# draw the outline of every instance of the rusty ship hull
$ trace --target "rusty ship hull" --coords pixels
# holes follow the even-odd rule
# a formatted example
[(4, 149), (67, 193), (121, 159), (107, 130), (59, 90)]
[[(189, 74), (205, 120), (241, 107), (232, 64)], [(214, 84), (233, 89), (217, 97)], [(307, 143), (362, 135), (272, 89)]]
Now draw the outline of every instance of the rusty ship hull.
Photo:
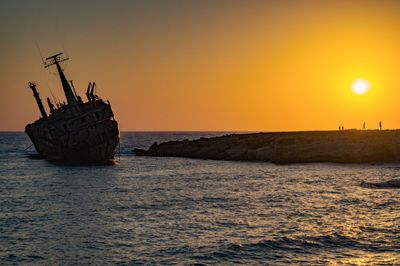
[(44, 108), (36, 88), (36, 84), (32, 82), (29, 84), (32, 90), (42, 116), (40, 119), (26, 126), (25, 131), (31, 140), (39, 156), (51, 160), (55, 160), (76, 163), (100, 163), (107, 162), (114, 159), (115, 150), (120, 140), (118, 127), (118, 123), (115, 119), (110, 103), (104, 101), (94, 93), (95, 83), (89, 83), (86, 95), (89, 101), (83, 102), (82, 100), (71, 87), (67, 81), (64, 74), (59, 65), (61, 61), (59, 54), (52, 57), (51, 65), (56, 64), (67, 100), (68, 104), (59, 104), (57, 109), (47, 97), (50, 112), (48, 115)]
[(32, 124), (27, 125), (25, 131), (30, 138), (38, 154), (45, 158), (52, 160), (61, 160), (75, 162), (97, 162), (106, 161), (114, 158), (115, 149), (119, 142), (119, 136), (118, 123), (113, 118), (111, 107), (107, 103), (97, 102), (87, 111), (80, 115), (63, 120), (61, 116), (68, 116), (64, 113), (50, 117), (46, 120), (39, 120)]

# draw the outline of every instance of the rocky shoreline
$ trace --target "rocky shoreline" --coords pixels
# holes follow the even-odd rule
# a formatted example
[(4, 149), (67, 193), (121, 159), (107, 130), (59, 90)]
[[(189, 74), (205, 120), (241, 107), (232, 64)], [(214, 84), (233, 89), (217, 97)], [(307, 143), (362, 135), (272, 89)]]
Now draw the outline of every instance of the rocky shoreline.
[(344, 163), (387, 163), (400, 161), (400, 130), (346, 130), (342, 131), (314, 131), (292, 132), (255, 133), (247, 134), (233, 134), (217, 137), (193, 140), (171, 141), (159, 144), (155, 143), (147, 150), (139, 149), (134, 149), (135, 155), (140, 156), (179, 157), (220, 160), (247, 161), (269, 162), (278, 164), (291, 163), (308, 163), (321, 162)]

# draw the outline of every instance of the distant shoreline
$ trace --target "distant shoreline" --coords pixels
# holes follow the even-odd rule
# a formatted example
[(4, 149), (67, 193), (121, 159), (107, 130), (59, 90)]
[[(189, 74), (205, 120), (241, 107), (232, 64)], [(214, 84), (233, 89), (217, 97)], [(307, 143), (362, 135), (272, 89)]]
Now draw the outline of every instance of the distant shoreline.
[(219, 137), (203, 138), (192, 140), (171, 141), (159, 144), (155, 143), (148, 150), (138, 149), (133, 150), (137, 156), (178, 157), (219, 160), (269, 162), (278, 164), (295, 163), (320, 163), (324, 162), (339, 163), (385, 163), (400, 162), (400, 130), (358, 130), (352, 129), (339, 131), (305, 131), (231, 134)]
[[(119, 132), (123, 133), (214, 133), (237, 134), (258, 134), (263, 133), (261, 134), (278, 133), (289, 133), (312, 132), (327, 132), (338, 131), (336, 130), (302, 130), (284, 131), (280, 130), (276, 131), (244, 130), (232, 131), (234, 130), (223, 130), (219, 131), (211, 130), (197, 130), (199, 131), (193, 130), (136, 130), (138, 131), (132, 130), (128, 130)], [(23, 133), (25, 134), (24, 130), (15, 130), (17, 131), (10, 130), (0, 131), (0, 135), (2, 133)], [(357, 129), (346, 129), (342, 131), (354, 131), (352, 130), (359, 131), (380, 131), (377, 129), (369, 129), (365, 130)], [(383, 131), (391, 131), (400, 130), (400, 129), (384, 129)]]

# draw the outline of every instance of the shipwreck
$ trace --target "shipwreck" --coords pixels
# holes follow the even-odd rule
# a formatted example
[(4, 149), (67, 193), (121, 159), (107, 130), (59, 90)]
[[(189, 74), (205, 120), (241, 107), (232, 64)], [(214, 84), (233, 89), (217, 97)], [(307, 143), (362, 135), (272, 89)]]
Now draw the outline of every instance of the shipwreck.
[(103, 101), (100, 97), (95, 94), (96, 82), (90, 82), (86, 92), (87, 100), (85, 103), (82, 99), (76, 92), (72, 81), (68, 81), (60, 65), (61, 62), (68, 60), (68, 58), (63, 58), (61, 53), (48, 57), (44, 63), (46, 68), (55, 66), (58, 72), (66, 99), (66, 103), (62, 102), (54, 103), (47, 97), (47, 102), (50, 113), (47, 113), (39, 96), (37, 86), (35, 82), (29, 82), (29, 86), (32, 91), (40, 111), (41, 117), (36, 121), (26, 126), (25, 131), (31, 140), (39, 156), (51, 160), (59, 160), (68, 162), (87, 163), (100, 163), (109, 161), (114, 159), (115, 151), (120, 139), (119, 136), (118, 124), (115, 118), (109, 101)]

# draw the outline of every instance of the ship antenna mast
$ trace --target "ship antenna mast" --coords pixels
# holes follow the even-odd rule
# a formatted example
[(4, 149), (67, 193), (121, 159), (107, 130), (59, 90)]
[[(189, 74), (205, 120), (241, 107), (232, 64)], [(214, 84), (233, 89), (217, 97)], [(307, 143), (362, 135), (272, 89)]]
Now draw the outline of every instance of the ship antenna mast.
[(71, 87), (60, 66), (60, 63), (65, 61), (69, 59), (68, 57), (64, 58), (60, 56), (64, 53), (58, 53), (58, 54), (51, 56), (45, 59), (49, 62), (45, 63), (45, 68), (47, 68), (53, 65), (56, 65), (61, 81), (67, 101), (68, 104), (73, 105), (78, 104), (77, 99), (73, 92)]
[(45, 61), (40, 49), (38, 44), (36, 40), (35, 43), (35, 44), (38, 50), (40, 56), (43, 64), (46, 65)]
[(60, 56), (64, 53), (58, 53), (58, 54), (51, 56), (45, 59), (50, 62), (45, 63), (47, 62), (44, 63), (45, 68), (47, 68), (55, 64), (57, 65), (59, 63), (69, 60), (69, 58), (68, 57), (64, 58), (63, 58)]

